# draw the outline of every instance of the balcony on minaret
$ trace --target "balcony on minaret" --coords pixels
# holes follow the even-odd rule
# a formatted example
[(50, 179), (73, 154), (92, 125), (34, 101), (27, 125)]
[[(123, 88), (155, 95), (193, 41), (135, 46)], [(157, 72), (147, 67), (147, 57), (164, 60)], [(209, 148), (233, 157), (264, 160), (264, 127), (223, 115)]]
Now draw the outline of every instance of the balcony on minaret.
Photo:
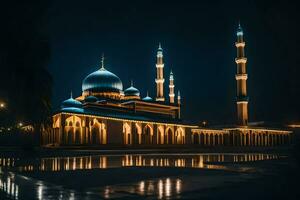
[(235, 60), (236, 64), (245, 63), (247, 62), (247, 58), (245, 57), (239, 57), (241, 58), (236, 58)]
[(235, 45), (238, 49), (240, 47), (244, 48), (245, 46), (245, 42), (236, 42)]
[(163, 79), (155, 79), (155, 82), (158, 83), (164, 83), (165, 80)]
[(164, 64), (156, 64), (156, 68), (164, 68)]
[(235, 76), (236, 80), (247, 80), (248, 79), (248, 75), (246, 74), (236, 74)]

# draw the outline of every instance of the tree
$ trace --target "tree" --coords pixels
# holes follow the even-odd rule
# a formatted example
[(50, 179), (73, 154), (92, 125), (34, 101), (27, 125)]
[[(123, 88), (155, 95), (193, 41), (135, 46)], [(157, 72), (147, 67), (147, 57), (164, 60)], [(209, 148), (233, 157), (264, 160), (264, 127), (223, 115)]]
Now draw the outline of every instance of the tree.
[(16, 124), (19, 120), (34, 126), (36, 135), (40, 132), (41, 125), (46, 122), (51, 110), (52, 78), (50, 74), (47, 70), (47, 66), (50, 56), (50, 48), (47, 33), (46, 25), (47, 1), (25, 1), (22, 3), (10, 3), (6, 6), (2, 6), (1, 15), (0, 50), (0, 64), (1, 68), (0, 81), (0, 99), (5, 99), (7, 106), (6, 118), (10, 119), (6, 125)]

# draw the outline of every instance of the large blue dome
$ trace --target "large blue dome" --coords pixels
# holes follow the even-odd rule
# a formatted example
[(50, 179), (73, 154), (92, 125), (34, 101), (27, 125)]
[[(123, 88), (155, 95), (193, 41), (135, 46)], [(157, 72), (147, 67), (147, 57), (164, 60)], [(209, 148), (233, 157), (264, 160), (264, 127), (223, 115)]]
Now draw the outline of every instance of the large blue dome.
[(119, 92), (123, 90), (123, 87), (122, 82), (119, 77), (107, 70), (103, 68), (100, 69), (90, 74), (83, 80), (82, 89), (83, 92), (87, 91), (90, 92)]

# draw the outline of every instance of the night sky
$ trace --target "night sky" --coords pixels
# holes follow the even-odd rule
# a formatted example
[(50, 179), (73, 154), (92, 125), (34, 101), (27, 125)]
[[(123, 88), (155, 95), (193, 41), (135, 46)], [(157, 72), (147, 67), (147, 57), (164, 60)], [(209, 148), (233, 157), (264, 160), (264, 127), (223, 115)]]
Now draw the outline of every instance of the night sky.
[(235, 123), (235, 104), (236, 86), (235, 77), (236, 65), (234, 61), (236, 54), (235, 42), (237, 25), (240, 20), (245, 35), (248, 76), (248, 93), (250, 98), (249, 107), (250, 121), (287, 122), (299, 120), (299, 108), (300, 80), (298, 80), (299, 67), (299, 53), (298, 44), (299, 27), (296, 4), (288, 1), (275, 2), (271, 1), (180, 1), (118, 1), (56, 1), (50, 2), (46, 20), (46, 26), (51, 49), (51, 57), (48, 69), (52, 75), (54, 83), (53, 94), (53, 108), (58, 108), (61, 101), (68, 98), (72, 89), (74, 96), (79, 96), (81, 92), (81, 83), (85, 76), (99, 68), (101, 54), (105, 53), (105, 68), (117, 75), (122, 79), (124, 89), (128, 87), (132, 79), (144, 98), (148, 89), (151, 96), (155, 97), (155, 61), (158, 44), (160, 41), (164, 50), (165, 69), (165, 95), (168, 95), (168, 75), (171, 68), (174, 72), (175, 82), (175, 90), (181, 90), (183, 102), (183, 118), (197, 122), (205, 120), (212, 124)]

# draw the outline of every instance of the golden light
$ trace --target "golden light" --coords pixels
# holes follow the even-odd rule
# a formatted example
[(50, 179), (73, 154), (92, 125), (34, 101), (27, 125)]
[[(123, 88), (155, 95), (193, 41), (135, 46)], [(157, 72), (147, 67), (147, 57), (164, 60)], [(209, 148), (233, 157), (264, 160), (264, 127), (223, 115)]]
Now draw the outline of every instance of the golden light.
[(18, 124), (19, 127), (22, 127), (23, 125), (22, 121), (21, 123), (20, 121)]
[(300, 128), (300, 124), (292, 124), (288, 125), (288, 127), (293, 128)]
[(0, 108), (5, 108), (5, 103), (1, 102), (0, 104)]

